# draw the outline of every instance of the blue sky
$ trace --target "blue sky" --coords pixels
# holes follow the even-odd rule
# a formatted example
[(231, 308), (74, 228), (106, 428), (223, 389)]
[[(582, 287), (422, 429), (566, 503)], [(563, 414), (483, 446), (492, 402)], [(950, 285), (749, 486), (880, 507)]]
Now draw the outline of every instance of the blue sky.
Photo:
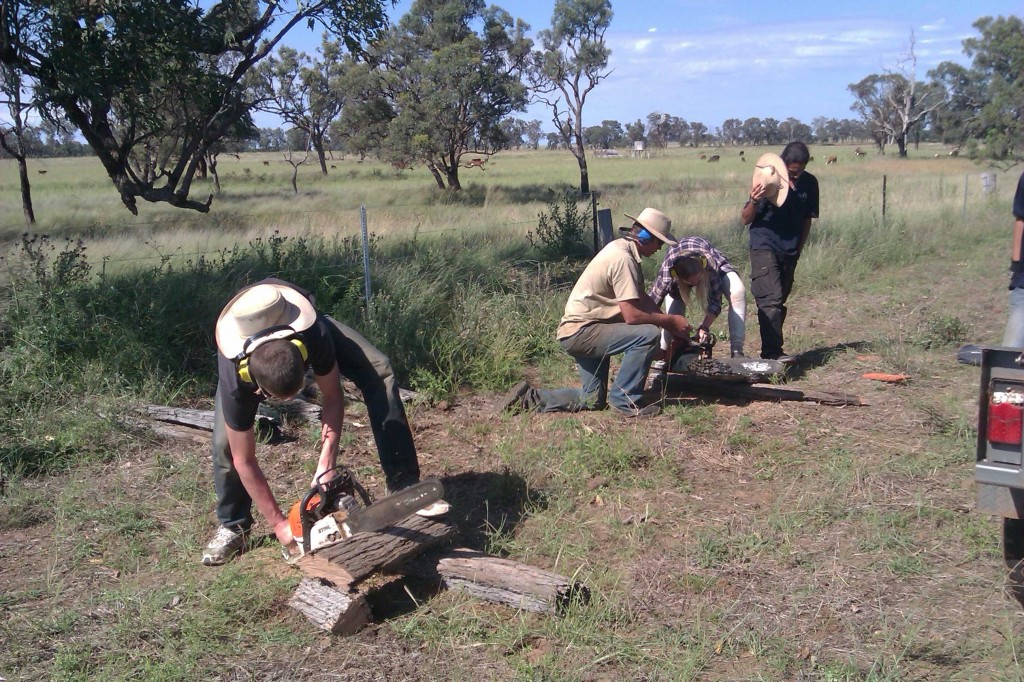
[[(596, 125), (607, 118), (627, 123), (657, 111), (704, 123), (712, 130), (727, 118), (772, 117), (781, 120), (791, 116), (809, 124), (814, 117), (854, 118), (847, 86), (870, 74), (893, 68), (906, 52), (914, 32), (918, 79), (924, 79), (927, 70), (944, 60), (970, 63), (962, 51), (962, 39), (978, 35), (971, 25), (978, 17), (1021, 14), (1021, 1), (991, 0), (981, 3), (928, 0), (894, 0), (755, 2), (703, 0), (612, 0), (614, 16), (605, 38), (611, 50), (611, 75), (591, 93), (584, 111), (585, 125)], [(495, 3), (531, 25), (533, 33), (549, 26), (554, 0), (500, 0)], [(552, 129), (546, 110), (534, 106), (522, 117), (542, 119), (545, 129)], [(395, 20), (408, 10), (412, 1), (402, 0), (391, 14)]]

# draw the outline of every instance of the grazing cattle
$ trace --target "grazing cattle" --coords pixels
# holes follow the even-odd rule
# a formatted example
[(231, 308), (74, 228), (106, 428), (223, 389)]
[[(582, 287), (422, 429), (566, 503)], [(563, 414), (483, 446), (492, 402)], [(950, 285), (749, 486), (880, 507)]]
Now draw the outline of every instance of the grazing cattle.
[(739, 156), (743, 157), (745, 152), (743, 151), (745, 150), (740, 150), (738, 154), (739, 154)]
[(38, 170), (38, 173), (42, 175), (47, 173), (47, 170)]
[(269, 166), (270, 164), (270, 162), (265, 160), (261, 163), (265, 166)]
[(461, 167), (468, 168), (479, 168), (483, 171), (487, 171), (484, 165), (488, 159), (474, 158), (475, 159), (470, 159), (468, 163)]
[(333, 164), (329, 167), (332, 169), (336, 169), (337, 167), (337, 166)]
[(815, 160), (814, 156), (810, 156), (808, 162), (813, 162)]
[(959, 149), (954, 149), (949, 152), (949, 156), (952, 157), (958, 157), (959, 151)]
[(826, 165), (833, 165), (837, 163), (837, 156), (833, 155), (832, 155), (828, 157), (826, 161)]
[(713, 155), (706, 160), (710, 163), (713, 162), (717, 162), (721, 159), (719, 155)]
[(391, 163), (392, 167), (396, 170), (400, 171), (407, 170), (411, 167), (409, 163), (405, 162), (396, 162)]
[(855, 155), (859, 157), (867, 155), (866, 154), (866, 152), (865, 152), (858, 147), (854, 150)]
[(707, 159), (707, 155), (703, 153), (702, 152), (699, 156), (699, 160), (705, 160)]

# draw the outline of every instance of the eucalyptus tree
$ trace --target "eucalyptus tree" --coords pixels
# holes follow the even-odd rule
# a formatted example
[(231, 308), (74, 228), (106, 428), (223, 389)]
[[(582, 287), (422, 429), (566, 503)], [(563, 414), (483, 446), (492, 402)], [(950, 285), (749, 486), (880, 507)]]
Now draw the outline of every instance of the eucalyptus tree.
[(326, 149), (332, 122), (342, 113), (347, 101), (345, 88), (341, 85), (345, 70), (352, 65), (352, 57), (344, 53), (340, 44), (324, 35), (317, 60), (290, 47), (281, 47), (276, 55), (269, 55), (254, 72), (253, 89), (256, 97), (255, 108), (274, 115), (308, 135), (310, 145), (317, 156), (322, 174), (327, 176)]
[(533, 42), (524, 36), (529, 26), (497, 6), (485, 7), (483, 0), (417, 0), (368, 57), (376, 64), (371, 74), (377, 78), (377, 95), (366, 100), (380, 115), (388, 117), (387, 136), (381, 140), (381, 155), (394, 163), (422, 162), (428, 167), (440, 189), (461, 190), (459, 171), (461, 158), (467, 154), (490, 155), (506, 146), (502, 120), (512, 112), (525, 110), (528, 94), (522, 77)]
[(28, 131), (27, 117), (33, 106), (32, 101), (25, 96), (22, 74), (16, 69), (8, 65), (0, 64), (0, 102), (6, 110), (6, 122), (0, 119), (0, 148), (16, 161), (18, 169), (23, 212), (27, 225), (35, 225), (35, 219), (27, 161), (28, 153), (27, 135)]
[(946, 93), (950, 104), (933, 121), (945, 140), (964, 140), (972, 157), (985, 159), (1000, 167), (1006, 168), (1024, 160), (1024, 35), (1024, 21), (1019, 17), (981, 17), (973, 25), (981, 35), (963, 40), (963, 52), (973, 60), (970, 69), (945, 61), (929, 73), (934, 83)]
[(83, 2), (79, 0), (3, 0), (0, 16), (0, 63), (19, 70), (37, 84), (36, 92), (43, 115), (55, 118), (64, 114), (96, 154), (129, 211), (138, 213), (138, 199), (206, 212), (212, 199), (190, 199), (193, 178), (208, 149), (224, 136), (250, 122), (250, 106), (243, 80), (296, 25), (320, 26), (355, 52), (365, 42), (376, 38), (387, 25), (384, 0), (221, 0), (212, 4), (195, 0), (134, 0), (130, 2)]
[(847, 86), (856, 99), (851, 107), (871, 129), (881, 150), (887, 142), (896, 144), (901, 158), (907, 156), (906, 148), (911, 132), (933, 112), (945, 104), (944, 94), (941, 89), (917, 80), (916, 75), (917, 58), (914, 52), (914, 37), (912, 33), (908, 54), (900, 61), (895, 70), (888, 70), (880, 74), (870, 74), (858, 82)]
[(551, 21), (551, 27), (539, 32), (537, 37), (540, 48), (532, 54), (530, 74), (535, 100), (548, 106), (552, 114), (552, 120), (566, 147), (572, 152), (579, 166), (581, 195), (589, 195), (590, 187), (584, 135), (583, 114), (587, 98), (597, 85), (609, 75), (608, 63), (611, 52), (605, 42), (605, 34), (613, 16), (610, 0), (556, 0)]

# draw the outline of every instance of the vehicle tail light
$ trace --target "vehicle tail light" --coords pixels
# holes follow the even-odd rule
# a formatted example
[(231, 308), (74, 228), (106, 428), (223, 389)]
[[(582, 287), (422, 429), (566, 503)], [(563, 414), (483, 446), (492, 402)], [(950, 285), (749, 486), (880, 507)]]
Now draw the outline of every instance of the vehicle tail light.
[(1024, 428), (1024, 393), (1011, 390), (991, 392), (988, 413), (987, 436), (989, 442), (998, 444), (1011, 445), (1021, 445)]

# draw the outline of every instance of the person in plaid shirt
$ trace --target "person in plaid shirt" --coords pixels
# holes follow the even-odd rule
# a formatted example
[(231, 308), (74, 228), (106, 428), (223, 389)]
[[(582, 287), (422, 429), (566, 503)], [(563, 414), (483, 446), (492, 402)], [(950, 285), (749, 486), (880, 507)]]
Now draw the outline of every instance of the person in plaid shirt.
[[(726, 295), (729, 305), (728, 322), (731, 357), (744, 357), (746, 292), (740, 276), (724, 255), (706, 240), (699, 237), (684, 237), (668, 250), (657, 275), (647, 294), (659, 307), (665, 300), (667, 313), (686, 315), (687, 304), (694, 298), (704, 310), (705, 316), (697, 332), (697, 343), (704, 343), (710, 335), (710, 327), (722, 311), (722, 296)], [(663, 350), (667, 350), (671, 339), (663, 332), (661, 345)]]

